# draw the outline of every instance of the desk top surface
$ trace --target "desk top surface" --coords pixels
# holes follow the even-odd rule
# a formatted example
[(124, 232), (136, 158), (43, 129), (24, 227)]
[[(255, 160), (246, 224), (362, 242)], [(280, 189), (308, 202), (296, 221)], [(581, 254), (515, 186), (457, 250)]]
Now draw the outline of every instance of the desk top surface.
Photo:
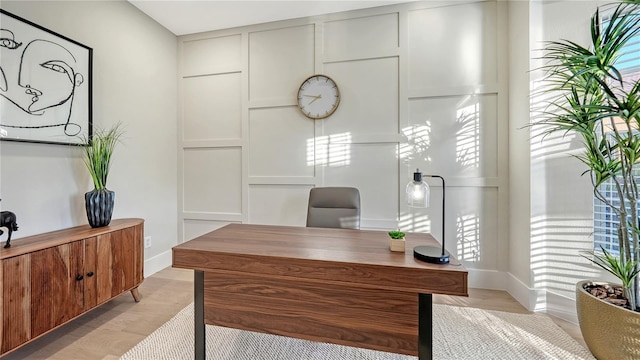
[[(387, 232), (381, 231), (243, 224), (230, 224), (177, 246), (173, 248), (173, 267), (200, 270), (214, 270), (252, 272), (275, 272), (274, 267), (284, 264), (288, 267), (287, 272), (278, 273), (286, 276), (295, 267), (303, 267), (312, 264), (321, 271), (330, 272), (334, 269), (337, 277), (339, 272), (335, 266), (341, 266), (355, 272), (365, 269), (370, 272), (374, 268), (380, 268), (395, 273), (395, 277), (410, 276), (443, 276), (450, 277), (461, 287), (459, 292), (466, 296), (467, 271), (453, 256), (449, 265), (430, 264), (413, 258), (413, 247), (419, 245), (441, 246), (430, 234), (416, 233), (406, 233), (406, 249), (404, 253), (390, 251)], [(258, 262), (263, 264), (270, 263), (259, 268)], [(445, 291), (433, 291), (437, 293), (448, 293)]]
[(414, 246), (425, 245), (442, 246), (430, 234), (418, 233), (406, 233), (406, 248), (405, 253), (393, 252), (389, 251), (389, 236), (383, 231), (303, 227), (243, 224), (230, 224), (174, 247), (174, 251), (201, 251), (215, 253), (232, 253), (270, 257), (277, 257), (325, 261), (359, 263), (375, 265), (427, 268), (456, 271), (468, 271), (453, 257), (450, 265), (442, 265), (430, 264), (414, 259), (412, 251)]

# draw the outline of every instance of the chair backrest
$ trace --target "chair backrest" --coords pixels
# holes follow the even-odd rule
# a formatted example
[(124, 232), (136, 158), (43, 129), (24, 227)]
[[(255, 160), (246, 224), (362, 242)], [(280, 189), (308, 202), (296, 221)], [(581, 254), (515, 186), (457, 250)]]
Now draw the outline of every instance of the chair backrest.
[(350, 187), (317, 187), (311, 189), (309, 198), (306, 227), (340, 228), (360, 229), (360, 195), (358, 189)]

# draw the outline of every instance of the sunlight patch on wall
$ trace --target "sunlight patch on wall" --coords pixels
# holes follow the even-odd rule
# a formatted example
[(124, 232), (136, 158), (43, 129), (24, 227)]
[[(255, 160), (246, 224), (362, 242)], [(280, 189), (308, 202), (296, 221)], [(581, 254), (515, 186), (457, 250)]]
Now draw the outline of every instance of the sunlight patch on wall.
[(350, 132), (325, 136), (321, 136), (307, 140), (307, 166), (314, 166), (314, 165), (335, 167), (344, 166), (349, 166), (351, 162), (351, 147), (352, 137)]
[(485, 43), (483, 39), (483, 35), (479, 32), (470, 31), (460, 35), (461, 37), (458, 42), (458, 49), (457, 53), (462, 55), (461, 58), (463, 62), (461, 71), (469, 77), (471, 78), (483, 73), (482, 62), (478, 59), (483, 57), (479, 55), (487, 51), (483, 46)]
[(477, 214), (468, 214), (466, 215), (459, 215), (456, 219), (456, 237), (457, 243), (456, 256), (458, 260), (470, 261), (471, 262), (476, 262), (480, 261), (480, 221)]
[(432, 127), (431, 123), (428, 119), (424, 124), (418, 124), (409, 126), (401, 129), (401, 131), (407, 139), (407, 143), (401, 143), (398, 149), (398, 158), (402, 160), (409, 161), (415, 159), (420, 159), (429, 163), (431, 159), (426, 153), (431, 145), (431, 141), (430, 136)]
[(431, 225), (431, 221), (427, 214), (423, 214), (416, 212), (401, 212), (399, 220), (399, 228), (403, 231), (412, 232), (427, 233), (431, 233), (432, 228)]
[(574, 298), (574, 290), (576, 282), (589, 278), (598, 278), (599, 271), (586, 259), (580, 256), (580, 252), (591, 248), (592, 243), (591, 234), (592, 219), (538, 216), (532, 218), (531, 227), (531, 259), (532, 287), (545, 289), (570, 298)]
[(558, 132), (546, 136), (542, 135), (540, 130), (536, 134), (532, 130), (531, 151), (531, 158), (541, 160), (557, 156), (563, 157), (571, 152), (572, 142), (577, 139), (575, 134), (571, 133), (567, 134), (562, 134)]
[(472, 167), (479, 168), (480, 150), (480, 105), (477, 100), (472, 104), (458, 109), (456, 115), (456, 122), (458, 123), (459, 129), (456, 134), (456, 162), (466, 168)]
[[(549, 135), (545, 135), (545, 126), (541, 125), (531, 127), (531, 157), (534, 159), (543, 159), (556, 156), (566, 156), (567, 152), (571, 150), (572, 146), (572, 142), (577, 141), (575, 133), (569, 133), (557, 132)], [(548, 112), (551, 111), (547, 107), (552, 95), (543, 93), (544, 82), (540, 81), (534, 81), (532, 86), (536, 89), (531, 93), (531, 103), (530, 107), (531, 113), (531, 123), (539, 123), (549, 116)]]

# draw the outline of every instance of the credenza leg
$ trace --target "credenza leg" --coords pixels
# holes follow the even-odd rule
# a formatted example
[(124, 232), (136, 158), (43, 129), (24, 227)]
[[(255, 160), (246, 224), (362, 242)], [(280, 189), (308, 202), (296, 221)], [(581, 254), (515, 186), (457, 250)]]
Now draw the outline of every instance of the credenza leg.
[(432, 309), (432, 294), (425, 294), (419, 293), (419, 307), (418, 342), (418, 356), (419, 360), (432, 360), (433, 356), (433, 323), (432, 318), (433, 314)]
[(206, 357), (206, 343), (205, 334), (204, 311), (204, 272), (202, 271), (194, 270), (194, 315), (195, 337), (195, 343), (194, 352), (196, 360), (204, 360)]
[(133, 289), (132, 288), (131, 293), (133, 297), (135, 302), (140, 302), (141, 298), (141, 296), (137, 287)]

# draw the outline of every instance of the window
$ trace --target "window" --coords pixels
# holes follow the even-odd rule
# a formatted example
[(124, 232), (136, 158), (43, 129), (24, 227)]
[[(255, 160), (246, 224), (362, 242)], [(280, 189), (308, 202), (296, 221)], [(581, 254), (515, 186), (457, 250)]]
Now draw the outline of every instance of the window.
[[(594, 250), (600, 251), (601, 247), (617, 256), (619, 252), (617, 229), (619, 222), (617, 215), (601, 201), (594, 196), (594, 203), (593, 207), (594, 219)], [(638, 34), (627, 43), (623, 52), (618, 61), (618, 69), (629, 82), (632, 83), (640, 80), (640, 34)], [(620, 205), (613, 180), (608, 180), (599, 186), (599, 190), (606, 199), (616, 205)], [(640, 165), (635, 170), (636, 172), (635, 177), (640, 184)], [(640, 206), (637, 214), (640, 219)]]
[[(601, 201), (594, 196), (594, 206), (593, 210), (594, 214), (594, 250), (601, 251), (601, 247), (616, 256), (619, 254), (619, 246), (618, 242), (617, 229), (619, 222), (618, 216), (607, 206)], [(620, 205), (613, 180), (610, 179), (600, 185), (599, 190), (606, 199), (616, 205)], [(640, 182), (640, 165), (639, 168), (635, 168), (635, 173), (636, 181)], [(640, 206), (637, 211), (639, 219), (640, 217)]]

